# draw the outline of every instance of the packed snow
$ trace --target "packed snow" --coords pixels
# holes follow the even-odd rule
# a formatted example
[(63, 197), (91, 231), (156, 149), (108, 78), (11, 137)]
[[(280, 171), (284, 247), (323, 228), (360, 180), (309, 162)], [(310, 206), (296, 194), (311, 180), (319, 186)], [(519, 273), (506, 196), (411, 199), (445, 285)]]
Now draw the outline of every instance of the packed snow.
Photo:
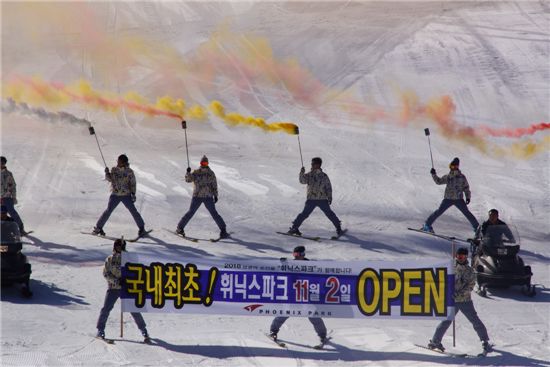
[[(338, 241), (315, 242), (278, 235), (275, 231), (286, 231), (305, 202), (305, 187), (298, 182), (301, 160), (297, 136), (279, 132), (265, 132), (253, 126), (229, 126), (211, 112), (204, 121), (189, 119), (187, 133), (190, 166), (196, 168), (205, 153), (219, 181), (219, 210), (234, 238), (219, 243), (185, 241), (162, 229), (174, 229), (189, 205), (193, 185), (184, 182), (187, 161), (184, 132), (178, 119), (140, 114), (125, 108), (114, 114), (85, 104), (41, 105), (48, 112), (64, 111), (93, 123), (107, 166), (113, 167), (119, 154), (126, 153), (137, 178), (137, 206), (152, 234), (138, 243), (129, 244), (129, 251), (183, 258), (194, 257), (277, 259), (289, 255), (295, 245), (305, 245), (310, 260), (411, 260), (450, 257), (450, 242), (406, 230), (421, 225), (443, 198), (444, 186), (435, 185), (430, 175), (430, 152), (424, 128), (428, 128), (435, 169), (442, 175), (455, 155), (473, 190), (470, 209), (480, 222), (487, 219), (487, 210), (498, 207), (502, 219), (516, 228), (521, 237), (521, 257), (532, 267), (537, 296), (528, 298), (517, 288), (491, 290), (486, 298), (473, 294), (475, 307), (487, 328), (495, 351), (484, 358), (457, 359), (413, 346), (428, 343), (438, 322), (433, 320), (324, 319), (333, 339), (324, 351), (310, 348), (318, 339), (306, 318), (291, 318), (279, 332), (289, 349), (282, 349), (265, 337), (272, 318), (144, 313), (154, 345), (145, 345), (130, 315), (124, 314), (124, 336), (120, 338), (118, 302), (107, 323), (106, 334), (116, 342), (112, 346), (95, 339), (95, 326), (107, 286), (102, 274), (103, 262), (112, 251), (112, 241), (79, 233), (91, 230), (107, 204), (109, 188), (103, 177), (104, 164), (94, 138), (83, 125), (47, 121), (37, 116), (2, 112), (1, 151), (18, 184), (18, 211), (30, 231), (23, 248), (32, 265), (32, 299), (22, 298), (16, 286), (1, 289), (1, 366), (418, 366), (451, 365), (550, 366), (550, 156), (547, 129), (521, 138), (484, 136), (483, 141), (445, 134), (443, 121), (476, 130), (483, 126), (514, 129), (550, 121), (550, 5), (547, 1), (509, 2), (183, 2), (2, 3), (2, 84), (17, 75), (69, 84), (84, 78), (97, 89), (122, 94), (132, 90), (152, 100), (167, 95), (206, 106), (213, 100), (222, 101), (226, 110), (275, 122), (293, 122), (299, 126), (304, 166), (319, 155), (334, 187), (333, 209), (350, 231)], [(482, 347), (470, 323), (460, 314), (456, 319), (456, 347), (449, 329), (442, 343), (451, 351), (477, 354)], [(407, 119), (403, 101), (412, 94), (421, 105), (436, 97), (449, 96), (456, 107), (448, 119), (422, 113)], [(435, 232), (466, 238), (473, 236), (470, 225), (458, 210), (452, 207), (434, 223)], [(122, 204), (116, 209), (104, 229), (108, 235), (134, 237), (138, 229)], [(201, 207), (185, 230), (190, 236), (212, 238), (219, 232), (207, 211)], [(305, 234), (329, 238), (335, 230), (319, 209), (299, 229)], [(524, 154), (516, 143), (530, 140), (533, 154)]]

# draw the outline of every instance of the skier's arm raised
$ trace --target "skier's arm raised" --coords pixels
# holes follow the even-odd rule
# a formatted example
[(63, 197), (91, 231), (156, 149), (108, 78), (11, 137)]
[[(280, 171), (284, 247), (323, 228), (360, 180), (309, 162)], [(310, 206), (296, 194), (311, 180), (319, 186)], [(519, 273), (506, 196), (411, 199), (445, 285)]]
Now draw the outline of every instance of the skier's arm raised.
[(435, 172), (434, 174), (433, 172), (432, 177), (435, 183), (439, 185), (446, 184), (447, 184), (448, 180), (448, 175), (445, 175), (440, 178)]
[(309, 178), (309, 174), (305, 174), (305, 169), (306, 168), (302, 167), (299, 174), (299, 182), (302, 184), (308, 184)]
[(185, 176), (185, 181), (188, 182), (193, 182), (194, 180), (194, 178), (193, 173), (192, 173), (190, 168), (188, 168)]
[[(106, 180), (110, 182), (112, 182), (112, 179), (111, 174), (108, 168), (106, 166), (105, 169), (105, 180)], [(111, 168), (113, 169), (116, 167)]]

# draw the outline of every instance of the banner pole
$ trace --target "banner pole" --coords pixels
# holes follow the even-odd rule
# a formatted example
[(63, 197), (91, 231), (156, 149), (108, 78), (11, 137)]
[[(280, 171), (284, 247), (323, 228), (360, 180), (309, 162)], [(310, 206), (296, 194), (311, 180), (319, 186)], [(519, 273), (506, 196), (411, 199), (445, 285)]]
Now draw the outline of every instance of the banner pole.
[[(453, 323), (452, 321), (453, 329), (453, 347), (456, 347), (456, 328), (455, 323), (456, 309), (456, 305), (455, 307), (455, 314), (453, 317)], [(455, 256), (456, 251), (454, 238), (452, 238), (451, 244), (452, 242), (451, 251), (451, 265), (453, 261)]]

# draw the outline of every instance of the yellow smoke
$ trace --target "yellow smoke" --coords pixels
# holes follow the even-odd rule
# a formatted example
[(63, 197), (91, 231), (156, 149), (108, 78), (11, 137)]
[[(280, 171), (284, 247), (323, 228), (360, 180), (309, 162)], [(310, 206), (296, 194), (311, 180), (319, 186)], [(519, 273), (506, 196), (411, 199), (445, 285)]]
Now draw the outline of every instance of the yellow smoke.
[(262, 129), (265, 131), (273, 132), (282, 131), (294, 135), (298, 134), (298, 126), (289, 122), (266, 123), (264, 119), (244, 116), (237, 113), (225, 113), (225, 107), (218, 101), (212, 101), (210, 104), (210, 109), (214, 114), (216, 116), (222, 119), (229, 125), (233, 126), (237, 125), (254, 126)]
[[(204, 120), (207, 116), (207, 111), (204, 107), (197, 104), (187, 109), (184, 99), (175, 99), (169, 96), (158, 97), (154, 104), (141, 95), (133, 91), (126, 92), (123, 96), (111, 92), (95, 90), (88, 81), (80, 80), (68, 86), (58, 83), (49, 83), (37, 78), (32, 78), (19, 77), (2, 86), (3, 98), (10, 98), (19, 103), (23, 102), (44, 107), (58, 107), (72, 103), (83, 104), (93, 108), (115, 113), (124, 107), (131, 111), (151, 116), (161, 115), (181, 119)], [(219, 101), (213, 101), (210, 105), (211, 111), (229, 125), (243, 125), (251, 127), (257, 127), (269, 132), (281, 131), (290, 134), (298, 134), (298, 128), (295, 124), (288, 122), (282, 122), (266, 123), (264, 119), (256, 117), (246, 116), (234, 112), (226, 113), (225, 108)]]

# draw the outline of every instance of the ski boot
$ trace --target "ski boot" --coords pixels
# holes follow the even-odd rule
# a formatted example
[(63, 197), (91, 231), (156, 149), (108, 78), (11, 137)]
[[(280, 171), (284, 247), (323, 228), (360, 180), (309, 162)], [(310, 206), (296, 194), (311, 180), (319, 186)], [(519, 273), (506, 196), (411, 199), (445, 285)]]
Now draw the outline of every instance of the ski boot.
[(105, 232), (100, 228), (94, 227), (93, 231), (92, 229), (92, 234), (99, 236), (105, 236)]
[(434, 233), (433, 227), (430, 225), (424, 224), (421, 229), (421, 231), (432, 233)]
[(277, 333), (275, 332), (270, 332), (269, 336), (273, 341), (277, 342)]
[(144, 343), (151, 344), (152, 342), (147, 330), (145, 329), (142, 330), (142, 335), (144, 339)]
[(434, 350), (439, 350), (442, 352), (446, 351), (441, 342), (435, 342), (431, 340), (430, 340), (428, 344), (428, 348)]
[(219, 236), (220, 239), (225, 239), (230, 237), (229, 233), (224, 229), (225, 230), (221, 230)]
[(297, 228), (291, 227), (287, 233), (291, 235), (297, 236), (301, 236), (302, 234)]
[(138, 231), (138, 237), (142, 237), (146, 235), (147, 234), (147, 230), (146, 232), (145, 228), (140, 228)]
[(184, 229), (180, 228), (177, 228), (175, 232), (176, 234), (181, 236), (184, 237), (185, 237), (185, 234)]
[(98, 330), (97, 335), (96, 333), (96, 338), (103, 339), (105, 339), (105, 332), (102, 330)]
[(492, 345), (490, 344), (488, 340), (484, 340), (483, 342), (482, 340), (483, 353), (485, 353), (485, 354), (493, 351)]

